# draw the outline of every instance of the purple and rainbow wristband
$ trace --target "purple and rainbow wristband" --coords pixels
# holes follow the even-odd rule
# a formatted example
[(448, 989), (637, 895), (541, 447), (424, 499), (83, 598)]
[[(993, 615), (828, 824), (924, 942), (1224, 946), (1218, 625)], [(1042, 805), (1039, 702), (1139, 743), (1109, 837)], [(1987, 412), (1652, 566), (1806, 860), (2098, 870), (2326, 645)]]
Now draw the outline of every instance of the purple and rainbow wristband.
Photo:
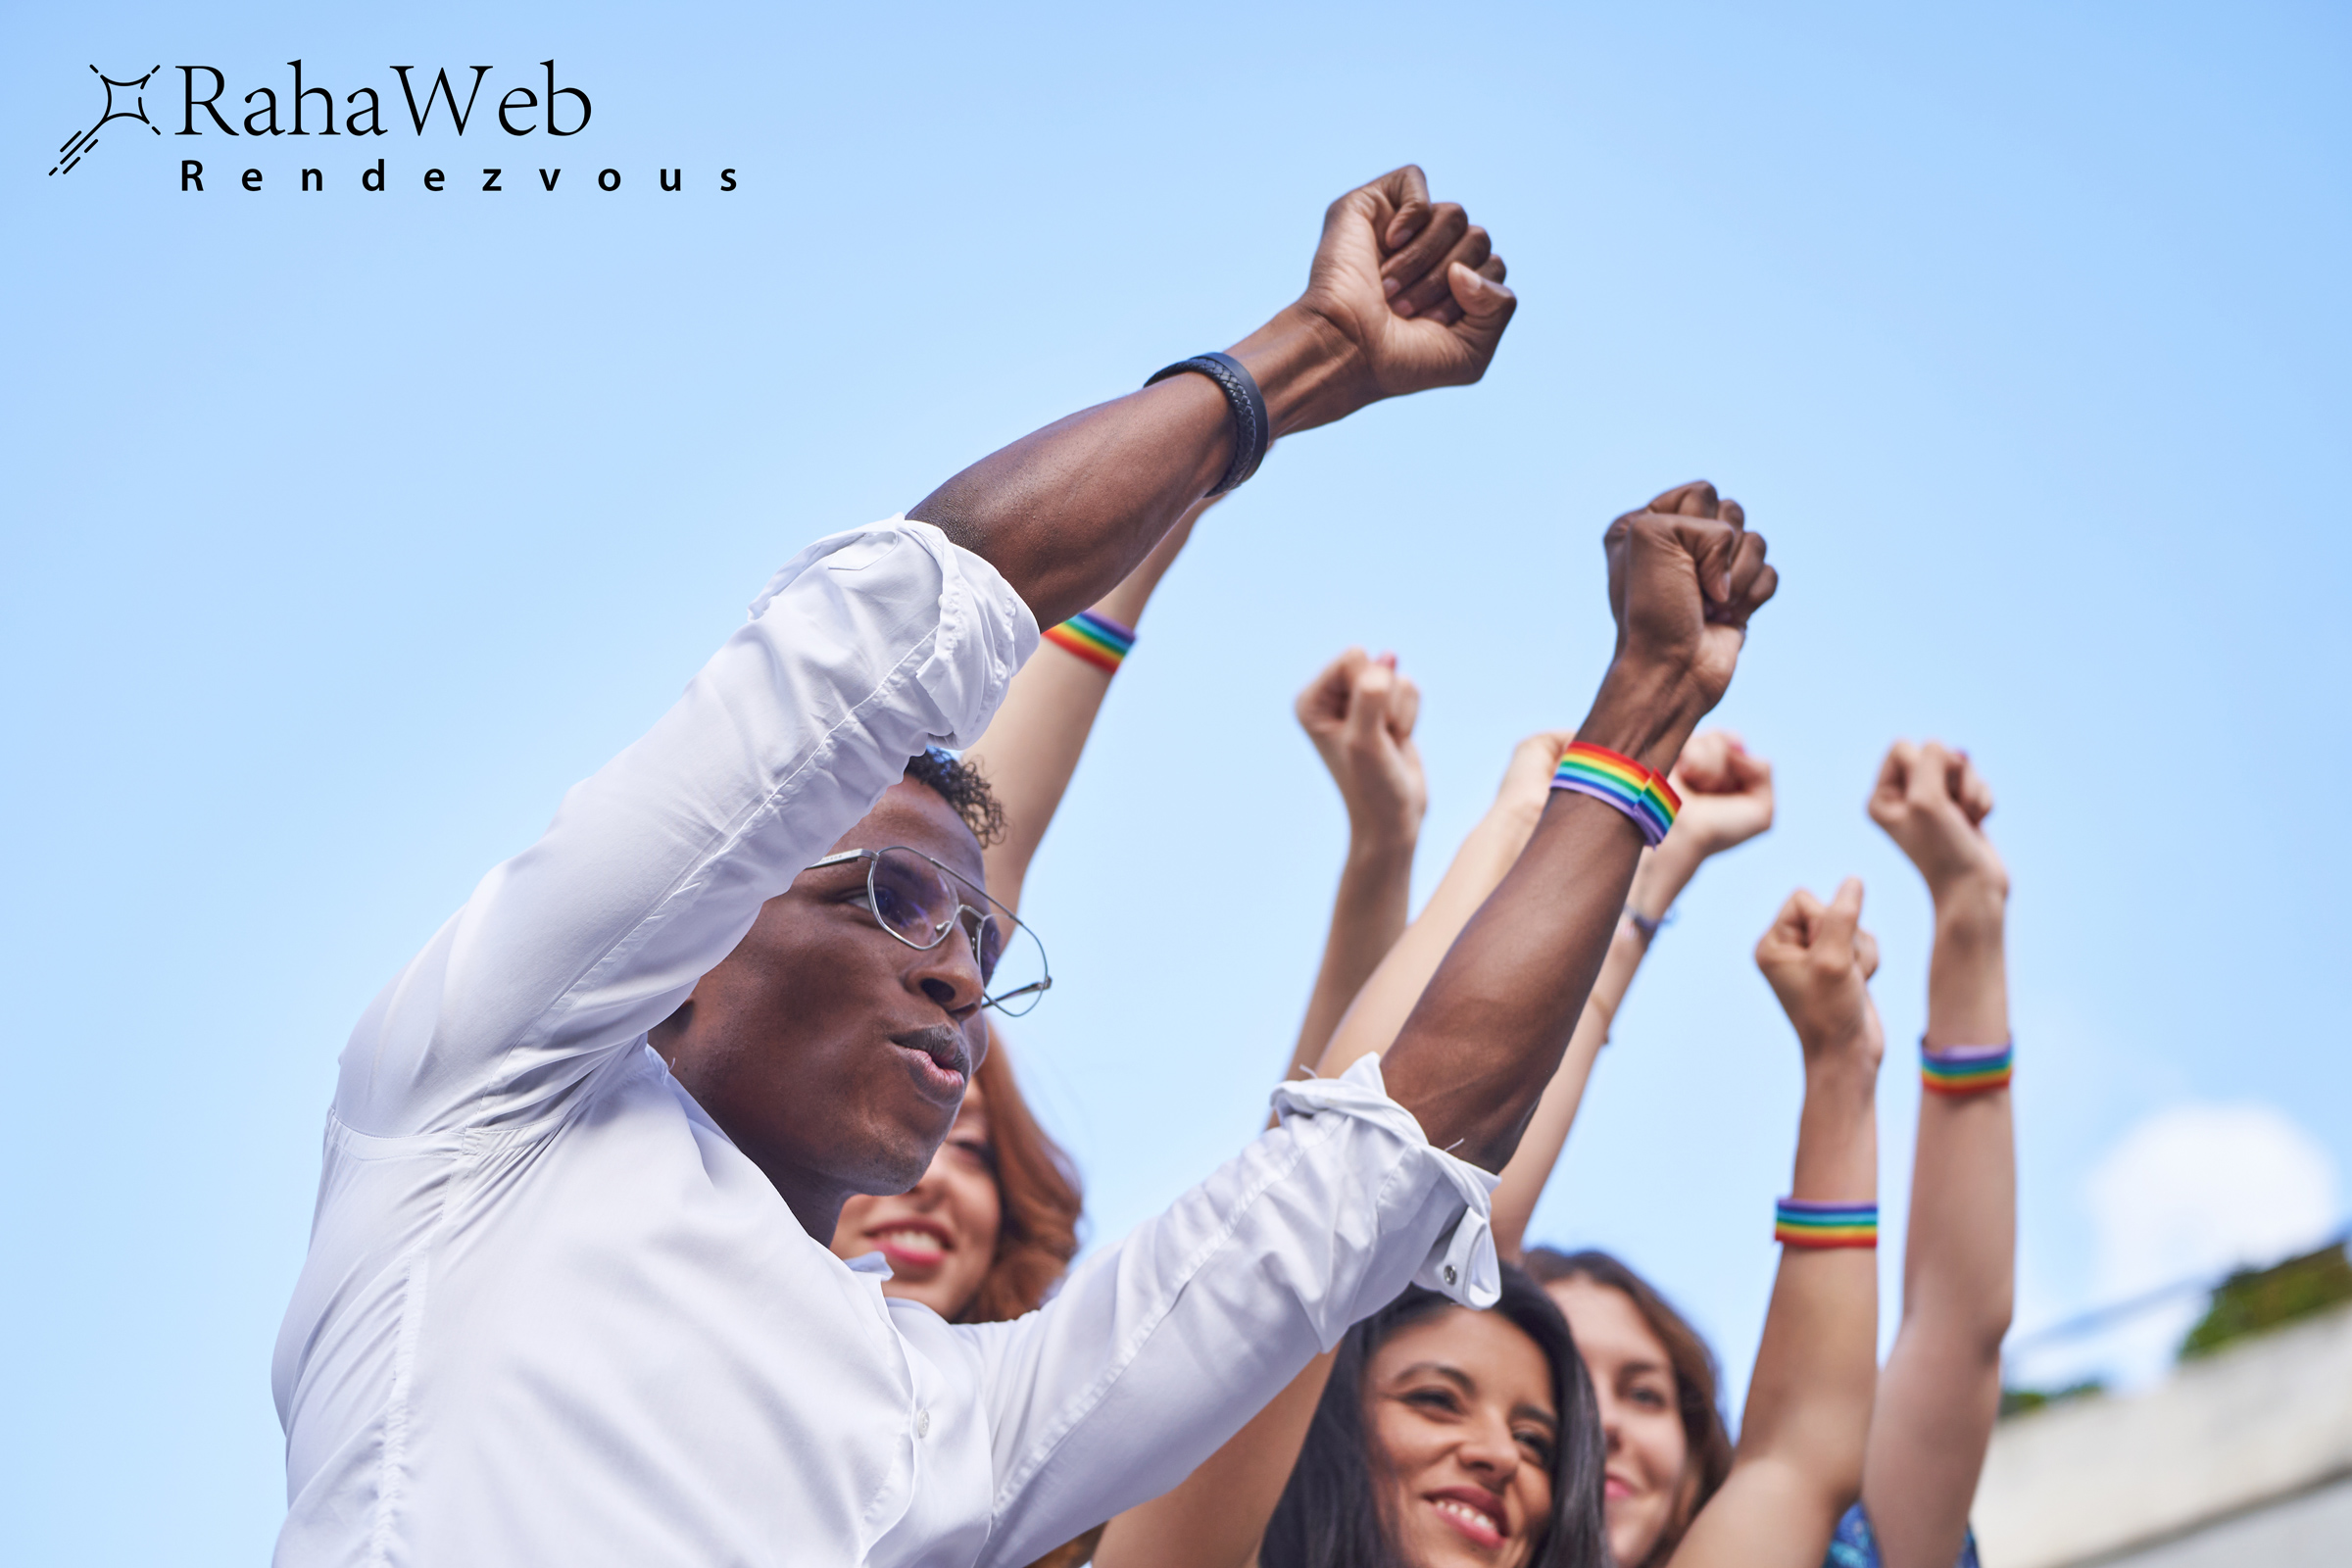
[(1570, 745), (1557, 761), (1550, 788), (1588, 795), (1617, 808), (1635, 821), (1647, 847), (1657, 847), (1670, 830), (1683, 803), (1663, 775), (1638, 761), (1610, 750), (1579, 741)]
[(1064, 621), (1045, 630), (1043, 636), (1046, 640), (1107, 673), (1115, 674), (1135, 643), (1136, 635), (1133, 629), (1092, 611), (1084, 611)]

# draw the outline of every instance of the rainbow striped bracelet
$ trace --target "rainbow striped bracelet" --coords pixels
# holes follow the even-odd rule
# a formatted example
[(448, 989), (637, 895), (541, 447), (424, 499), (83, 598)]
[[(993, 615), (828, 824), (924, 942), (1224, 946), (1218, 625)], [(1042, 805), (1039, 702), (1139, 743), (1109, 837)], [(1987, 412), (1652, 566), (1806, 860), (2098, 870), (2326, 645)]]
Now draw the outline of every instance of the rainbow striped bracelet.
[(1998, 1046), (1964, 1046), (1930, 1048), (1923, 1039), (1921, 1047), (1922, 1081), (1925, 1091), (1947, 1096), (1968, 1096), (2009, 1088), (2013, 1072), (2014, 1041)]
[(1876, 1249), (1878, 1232), (1878, 1205), (1874, 1203), (1816, 1203), (1782, 1198), (1776, 1205), (1775, 1241), (1783, 1245), (1809, 1250), (1854, 1249)]
[(1133, 629), (1092, 611), (1085, 611), (1044, 631), (1044, 638), (1085, 662), (1108, 673), (1115, 673), (1134, 645), (1136, 635)]
[(1593, 797), (1621, 810), (1635, 822), (1647, 846), (1656, 847), (1671, 828), (1682, 803), (1663, 775), (1621, 754), (1580, 741), (1572, 744), (1560, 758), (1550, 787)]

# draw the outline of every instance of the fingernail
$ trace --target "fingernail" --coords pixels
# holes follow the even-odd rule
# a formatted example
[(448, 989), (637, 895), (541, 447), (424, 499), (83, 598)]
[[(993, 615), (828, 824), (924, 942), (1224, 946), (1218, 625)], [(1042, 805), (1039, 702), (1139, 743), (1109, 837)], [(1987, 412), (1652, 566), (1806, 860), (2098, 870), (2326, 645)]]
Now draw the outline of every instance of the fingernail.
[(1404, 317), (1413, 316), (1415, 308), (1409, 300), (1395, 302), (1393, 308), (1397, 315)]
[(1384, 279), (1383, 286), (1385, 296), (1393, 298), (1401, 288), (1400, 280), (1396, 277), (1392, 275)]

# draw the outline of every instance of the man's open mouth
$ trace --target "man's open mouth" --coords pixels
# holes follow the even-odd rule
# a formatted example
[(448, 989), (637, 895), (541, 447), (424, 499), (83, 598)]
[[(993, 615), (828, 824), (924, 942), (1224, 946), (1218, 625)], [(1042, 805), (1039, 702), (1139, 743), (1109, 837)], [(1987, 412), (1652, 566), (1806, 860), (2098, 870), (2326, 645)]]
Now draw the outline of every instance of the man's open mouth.
[(891, 1036), (894, 1046), (906, 1054), (916, 1070), (918, 1081), (938, 1099), (959, 1099), (970, 1077), (970, 1054), (961, 1032), (949, 1025), (941, 1024)]

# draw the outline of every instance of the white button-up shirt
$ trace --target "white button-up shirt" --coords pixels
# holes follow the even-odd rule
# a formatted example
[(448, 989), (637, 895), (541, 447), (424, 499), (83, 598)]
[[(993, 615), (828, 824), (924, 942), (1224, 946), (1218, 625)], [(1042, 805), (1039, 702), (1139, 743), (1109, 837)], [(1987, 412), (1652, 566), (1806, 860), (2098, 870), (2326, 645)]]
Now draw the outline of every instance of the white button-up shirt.
[(1347, 1078), (1285, 1087), (1281, 1124), (1134, 1235), (1080, 1266), (1052, 1304), (1014, 1323), (952, 1327), (922, 1305), (883, 1298), (881, 1260), (838, 1261), (665, 1069), (645, 1037), (747, 933), (759, 908), (861, 816), (922, 747), (976, 738), (1039, 636), (1032, 616), (998, 573), (928, 525), (897, 519), (817, 543), (782, 569), (734, 635), (653, 731), (570, 794), (543, 839), (496, 870), (367, 1011), (341, 1058), (310, 1251), (276, 1348), (272, 1385), (287, 1438), (289, 1507), (276, 1557), (284, 1565), (1021, 1564), (1184, 1477), (1320, 1349), (1416, 1277), (1466, 1300), (1492, 1300), (1495, 1268), (1485, 1222), (1491, 1178), (1428, 1147), (1411, 1115), (1385, 1097), (1370, 1057)]

